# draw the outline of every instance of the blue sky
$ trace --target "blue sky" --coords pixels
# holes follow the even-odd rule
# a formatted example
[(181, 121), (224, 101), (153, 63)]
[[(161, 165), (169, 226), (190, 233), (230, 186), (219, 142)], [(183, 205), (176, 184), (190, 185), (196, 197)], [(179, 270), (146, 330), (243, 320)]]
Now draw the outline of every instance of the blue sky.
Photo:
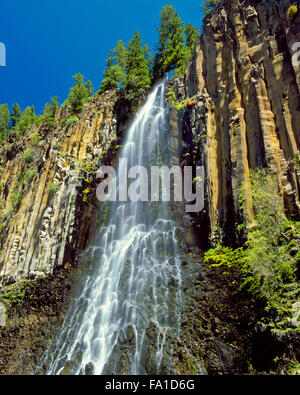
[(7, 103), (11, 107), (14, 102), (18, 102), (23, 110), (28, 105), (35, 105), (37, 113), (41, 113), (45, 103), (53, 96), (59, 95), (60, 103), (67, 97), (70, 88), (73, 84), (72, 75), (79, 72), (92, 81), (96, 90), (101, 82), (106, 59), (110, 49), (114, 48), (117, 41), (121, 39), (126, 43), (131, 39), (135, 31), (139, 30), (143, 40), (152, 48), (156, 47), (157, 35), (155, 27), (158, 27), (160, 10), (164, 5), (171, 4), (178, 10), (180, 16), (185, 22), (194, 24), (197, 28), (201, 28), (203, 18), (201, 0), (173, 0), (167, 1), (158, 0), (144, 1), (96, 0), (1, 0), (1, 8), (0, 41), (5, 44), (7, 53), (6, 58), (6, 67), (0, 67), (0, 103)]

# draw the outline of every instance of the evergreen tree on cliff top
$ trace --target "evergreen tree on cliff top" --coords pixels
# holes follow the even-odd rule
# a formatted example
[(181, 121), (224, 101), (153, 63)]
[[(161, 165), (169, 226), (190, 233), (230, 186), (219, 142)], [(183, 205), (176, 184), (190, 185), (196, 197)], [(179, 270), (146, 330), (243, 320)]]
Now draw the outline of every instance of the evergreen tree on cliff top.
[(124, 88), (129, 93), (137, 97), (150, 87), (151, 83), (149, 69), (151, 66), (152, 61), (150, 48), (145, 44), (142, 43), (139, 32), (136, 32), (126, 48), (122, 40), (119, 41), (113, 51), (110, 51), (109, 56), (106, 62), (106, 68), (103, 74), (104, 78), (99, 91), (100, 94), (109, 89)]
[(15, 103), (12, 108), (11, 115), (11, 125), (13, 129), (19, 120), (21, 116), (21, 109), (18, 103)]
[(84, 104), (85, 104), (92, 93), (92, 84), (90, 81), (84, 82), (84, 77), (82, 74), (78, 73), (72, 77), (74, 79), (76, 83), (70, 90), (70, 92), (67, 101), (71, 106), (73, 113), (79, 113), (83, 108)]
[(8, 137), (9, 131), (10, 116), (9, 109), (7, 104), (3, 104), (1, 105), (0, 106), (0, 143), (6, 139)]
[(199, 35), (196, 29), (193, 25), (189, 24), (184, 27), (183, 21), (179, 16), (177, 11), (172, 5), (168, 5), (162, 8), (160, 16), (160, 26), (157, 30), (159, 35), (158, 52), (155, 58), (153, 72), (153, 79), (156, 80), (163, 77), (165, 73), (175, 69), (179, 73), (183, 73), (187, 63), (191, 56), (195, 43), (199, 37)]
[(142, 94), (146, 89), (150, 88), (151, 84), (150, 73), (149, 74), (148, 62), (145, 55), (145, 51), (140, 35), (138, 31), (136, 31), (131, 41), (129, 42), (127, 51), (126, 60), (126, 77), (125, 88), (129, 93), (133, 93), (136, 95)]
[(127, 50), (122, 40), (119, 40), (114, 50), (113, 51), (115, 61), (117, 65), (118, 65), (125, 71), (126, 66)]
[(57, 96), (53, 98), (51, 98), (51, 103), (46, 103), (43, 113), (42, 120), (51, 125), (54, 124), (55, 116), (58, 109), (59, 107), (58, 98)]
[(25, 108), (25, 109), (22, 113), (19, 119), (14, 128), (15, 132), (16, 130), (17, 135), (25, 132), (30, 129), (30, 128), (33, 124), (37, 123), (38, 119), (37, 115), (35, 113), (35, 107), (33, 106), (29, 106)]
[(106, 68), (103, 74), (104, 78), (100, 88), (99, 93), (102, 93), (110, 89), (115, 89), (119, 87), (123, 87), (124, 82), (126, 77), (125, 71), (126, 59), (126, 53), (127, 51), (122, 41), (118, 41), (116, 48), (112, 51), (110, 51), (108, 59), (106, 61)]

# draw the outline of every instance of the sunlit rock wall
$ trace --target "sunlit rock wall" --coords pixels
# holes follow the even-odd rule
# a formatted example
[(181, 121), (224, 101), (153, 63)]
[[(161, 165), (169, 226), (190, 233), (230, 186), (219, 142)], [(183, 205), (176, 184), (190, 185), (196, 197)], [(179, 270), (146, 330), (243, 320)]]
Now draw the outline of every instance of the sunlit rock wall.
[(94, 211), (97, 205), (97, 198), (89, 196), (90, 189), (87, 181), (94, 181), (99, 159), (104, 159), (117, 143), (118, 137), (121, 128), (120, 113), (125, 120), (129, 108), (124, 108), (119, 91), (111, 91), (100, 96), (96, 95), (85, 107), (77, 121), (66, 126), (66, 121), (71, 117), (67, 108), (61, 108), (57, 116), (56, 125), (52, 126), (43, 125), (38, 133), (40, 137), (36, 138), (36, 130), (29, 130), (25, 136), (20, 136), (11, 143), (6, 143), (2, 150), (0, 160), (0, 217), (0, 282), (1, 286), (14, 282), (22, 278), (32, 278), (52, 273), (56, 267), (72, 263), (67, 260), (74, 260), (77, 252), (84, 248), (90, 237), (90, 230), (95, 218)]
[(287, 11), (291, 3), (287, 1), (267, 0), (255, 1), (225, 0), (206, 18), (201, 39), (197, 44), (192, 61), (187, 70), (184, 82), (184, 92), (181, 91), (180, 100), (188, 97), (195, 101), (195, 105), (186, 109), (184, 116), (184, 124), (188, 126), (198, 150), (197, 163), (206, 166), (207, 206), (212, 237), (225, 231), (233, 240), (234, 236), (232, 232), (240, 214), (238, 201), (241, 186), (245, 185), (247, 208), (244, 214), (250, 222), (253, 218), (253, 211), (249, 186), (249, 175), (250, 169), (265, 167), (271, 170), (278, 178), (278, 190), (273, 193), (280, 193), (288, 216), (299, 218), (300, 168), (299, 156), (300, 140), (300, 67), (295, 63), (296, 55), (293, 45), (300, 40), (300, 12), (292, 24), (288, 22)]

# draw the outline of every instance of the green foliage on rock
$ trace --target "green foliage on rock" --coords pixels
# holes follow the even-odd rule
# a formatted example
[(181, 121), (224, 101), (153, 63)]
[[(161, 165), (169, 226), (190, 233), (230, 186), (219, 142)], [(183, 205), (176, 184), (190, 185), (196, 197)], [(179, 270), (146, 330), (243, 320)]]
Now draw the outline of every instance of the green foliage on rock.
[[(240, 290), (244, 289), (252, 294), (254, 298), (262, 300), (266, 303), (266, 309), (271, 312), (284, 315), (292, 304), (300, 295), (300, 288), (296, 278), (296, 271), (300, 263), (300, 223), (286, 220), (281, 198), (275, 178), (265, 170), (256, 170), (251, 172), (251, 185), (253, 205), (255, 214), (255, 222), (250, 226), (244, 226), (247, 240), (241, 248), (233, 249), (219, 245), (205, 254), (205, 262), (209, 263), (212, 267), (221, 266), (228, 269), (234, 267), (240, 271), (241, 279)], [(245, 206), (245, 200), (241, 197), (240, 204), (242, 210)]]
[(240, 266), (244, 266), (246, 264), (247, 260), (244, 248), (234, 249), (227, 247), (223, 246), (219, 244), (217, 247), (206, 252), (205, 257), (205, 263), (210, 263), (212, 267), (216, 267), (225, 266), (229, 268)]
[(0, 143), (5, 140), (8, 136), (9, 134), (10, 114), (9, 109), (7, 104), (1, 104), (0, 107)]
[(19, 206), (23, 198), (23, 196), (22, 192), (20, 192), (14, 191), (12, 194), (11, 198), (11, 202), (14, 209), (17, 209)]
[(32, 146), (35, 147), (39, 144), (41, 138), (38, 132), (34, 132), (30, 137), (30, 141)]
[(25, 297), (29, 292), (33, 285), (33, 282), (32, 282), (28, 280), (23, 280), (19, 282), (11, 285), (5, 288), (4, 292), (0, 294), (0, 302), (4, 303), (4, 304), (8, 310), (9, 309), (14, 306), (17, 306), (22, 305), (23, 301)]
[(23, 155), (23, 159), (28, 163), (29, 163), (34, 160), (35, 152), (36, 152), (34, 147), (30, 146), (28, 147), (27, 147)]
[(25, 185), (29, 184), (32, 179), (34, 178), (37, 173), (37, 169), (35, 168), (31, 168), (27, 169), (25, 173), (23, 178), (24, 180)]
[(71, 124), (77, 123), (79, 120), (80, 119), (76, 116), (72, 116), (66, 120), (64, 124), (64, 126), (69, 126)]
[(58, 192), (60, 185), (60, 183), (58, 182), (53, 182), (53, 184), (52, 182), (48, 188), (48, 192), (50, 195), (55, 194)]
[(292, 23), (295, 19), (298, 13), (298, 7), (295, 5), (291, 5), (288, 10), (287, 12), (287, 16), (289, 23)]

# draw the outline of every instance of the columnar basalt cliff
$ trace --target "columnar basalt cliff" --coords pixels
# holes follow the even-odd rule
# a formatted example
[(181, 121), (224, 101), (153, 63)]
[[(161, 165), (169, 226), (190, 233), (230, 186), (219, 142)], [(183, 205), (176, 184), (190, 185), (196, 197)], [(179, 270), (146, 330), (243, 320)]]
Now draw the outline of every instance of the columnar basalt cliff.
[[(67, 108), (62, 108), (56, 118), (56, 126), (43, 125), (38, 132), (34, 129), (27, 132), (25, 136), (12, 143), (7, 142), (2, 148), (0, 165), (1, 183), (2, 187), (0, 191), (1, 201), (0, 265), (2, 286), (15, 282), (23, 278), (34, 278), (53, 273), (54, 269), (73, 262), (76, 256), (76, 251), (80, 252), (88, 243), (91, 227), (95, 223), (92, 219), (94, 211), (97, 207), (97, 201), (89, 184), (94, 181), (100, 159), (104, 163), (115, 150), (122, 128), (122, 123), (129, 115), (129, 107), (123, 107), (121, 95), (116, 91), (110, 91), (100, 97), (96, 96), (86, 107), (80, 115), (81, 119), (67, 125), (70, 114)], [(124, 118), (120, 122), (120, 114)]]
[(183, 129), (190, 133), (198, 151), (198, 164), (205, 165), (207, 178), (207, 196), (210, 224), (212, 235), (220, 235), (220, 231), (231, 232), (240, 215), (238, 202), (241, 185), (246, 185), (247, 212), (245, 214), (249, 221), (253, 220), (251, 194), (247, 188), (249, 181), (249, 170), (258, 167), (267, 167), (277, 176), (279, 189), (288, 217), (299, 218), (300, 175), (299, 160), (300, 136), (300, 69), (292, 59), (295, 54), (292, 48), (295, 43), (300, 41), (300, 15), (289, 25), (287, 18), (287, 11), (290, 5), (290, 1), (254, 1), (226, 0), (219, 3), (216, 8), (205, 20), (203, 35), (197, 44), (192, 62), (187, 71), (184, 84), (178, 87), (179, 99), (192, 98), (194, 105), (187, 109), (184, 119)]

